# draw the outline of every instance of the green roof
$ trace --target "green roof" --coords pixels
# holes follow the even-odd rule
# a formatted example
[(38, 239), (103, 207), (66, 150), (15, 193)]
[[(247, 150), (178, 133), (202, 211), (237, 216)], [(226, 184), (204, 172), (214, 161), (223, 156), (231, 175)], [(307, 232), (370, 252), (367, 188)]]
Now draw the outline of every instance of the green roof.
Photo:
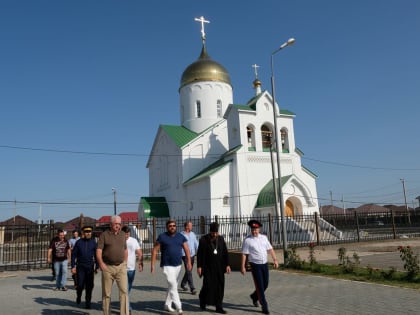
[(168, 125), (162, 125), (160, 126), (175, 143), (178, 147), (181, 147), (187, 144), (195, 138), (196, 138), (198, 134), (182, 126)]
[[(275, 204), (275, 197), (274, 193), (273, 180), (271, 179), (262, 189), (259, 193), (255, 209), (256, 208), (261, 208), (265, 207), (274, 206)], [(281, 188), (288, 181), (291, 176), (290, 174), (289, 176), (285, 176), (281, 178)], [(276, 179), (277, 181), (277, 185), (278, 183), (278, 179)]]
[(165, 218), (170, 216), (169, 213), (169, 208), (165, 197), (141, 197), (141, 198), (140, 202), (144, 212), (144, 217), (147, 218)]
[[(233, 104), (233, 106), (239, 110), (250, 111), (255, 111), (256, 109), (255, 103), (248, 103), (247, 105)], [(280, 113), (283, 115), (295, 116), (293, 115), (296, 115), (292, 112), (288, 110), (284, 109), (280, 109)]]
[(185, 182), (184, 184), (189, 184), (197, 181), (207, 177), (213, 174), (214, 174), (221, 169), (226, 165), (232, 161), (226, 161), (219, 163), (215, 163), (205, 169), (196, 175)]
[(196, 181), (209, 176), (215, 173), (221, 169), (226, 165), (231, 162), (231, 160), (225, 161), (224, 159), (228, 156), (239, 150), (242, 146), (243, 145), (239, 145), (226, 152), (222, 155), (220, 159), (215, 162), (195, 175), (191, 178), (187, 180), (184, 184), (189, 184)]

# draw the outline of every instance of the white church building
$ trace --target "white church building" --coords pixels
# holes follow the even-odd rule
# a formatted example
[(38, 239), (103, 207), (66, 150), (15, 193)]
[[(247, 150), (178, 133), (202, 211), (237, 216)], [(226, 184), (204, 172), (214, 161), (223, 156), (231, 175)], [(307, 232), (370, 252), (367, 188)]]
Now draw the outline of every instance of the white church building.
[[(276, 167), (276, 150), (271, 150), (274, 130), (272, 96), (266, 91), (261, 91), (261, 82), (256, 78), (254, 82), (254, 90), (246, 104), (234, 104), (230, 75), (225, 67), (210, 58), (206, 46), (203, 19), (202, 17), (202, 47), (200, 57), (185, 69), (181, 77), (179, 92), (180, 125), (160, 125), (146, 166), (149, 170), (149, 196), (141, 197), (139, 208), (139, 217), (195, 217), (200, 216), (213, 217), (217, 215), (227, 217), (245, 216), (276, 215), (273, 174), (278, 174)], [(302, 151), (297, 148), (293, 123), (295, 116), (293, 112), (279, 108), (277, 103), (275, 107), (280, 147), (281, 181), (276, 177), (276, 183), (280, 182), (283, 195), (283, 207), (285, 216), (305, 215), (318, 212), (318, 203), (316, 185), (316, 175), (301, 164)]]

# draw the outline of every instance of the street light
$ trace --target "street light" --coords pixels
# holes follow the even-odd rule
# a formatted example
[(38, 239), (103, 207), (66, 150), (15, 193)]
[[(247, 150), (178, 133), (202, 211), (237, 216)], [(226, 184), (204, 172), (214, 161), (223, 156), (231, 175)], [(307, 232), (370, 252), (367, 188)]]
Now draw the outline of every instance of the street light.
[[(279, 223), (278, 228), (279, 234), (280, 236), (280, 226), (282, 230), (283, 251), (284, 257), (284, 264), (287, 265), (287, 260), (288, 256), (287, 249), (287, 234), (283, 203), (283, 199), (281, 183), (280, 155), (279, 142), (279, 131), (277, 125), (277, 119), (275, 103), (276, 103), (275, 98), (274, 68), (274, 55), (284, 48), (291, 45), (295, 42), (295, 38), (290, 38), (271, 54), (271, 77), (272, 99), (273, 114), (274, 126), (275, 145), (277, 164), (277, 173), (279, 184), (276, 190), (276, 180), (274, 175), (273, 177), (276, 200), (276, 211), (277, 217), (281, 217), (281, 227)], [(279, 107), (279, 117), (280, 115), (280, 105)]]
[(116, 188), (112, 188), (114, 199), (114, 215), (115, 215), (117, 214), (116, 209)]

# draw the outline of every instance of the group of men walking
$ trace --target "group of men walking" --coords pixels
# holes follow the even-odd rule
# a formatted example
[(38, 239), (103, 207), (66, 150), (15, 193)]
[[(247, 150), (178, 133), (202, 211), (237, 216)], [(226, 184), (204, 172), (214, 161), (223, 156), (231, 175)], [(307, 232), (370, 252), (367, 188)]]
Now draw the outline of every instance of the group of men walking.
[[(151, 273), (155, 273), (155, 263), (160, 250), (160, 266), (166, 279), (168, 287), (164, 304), (164, 310), (183, 314), (182, 305), (178, 291), (178, 280), (183, 264), (185, 268), (185, 273), (180, 284), (181, 291), (190, 291), (194, 296), (197, 292), (191, 271), (196, 260), (198, 276), (203, 279), (199, 297), (199, 305), (202, 310), (206, 310), (207, 306), (215, 306), (215, 312), (222, 314), (228, 313), (223, 307), (225, 280), (225, 275), (231, 272), (227, 247), (224, 239), (219, 233), (219, 226), (217, 222), (210, 223), (209, 233), (201, 237), (198, 242), (196, 234), (192, 230), (192, 221), (184, 222), (184, 228), (183, 232), (177, 232), (176, 220), (167, 220), (166, 225), (166, 231), (158, 236), (153, 248), (151, 256)], [(129, 296), (134, 278), (137, 263), (139, 272), (143, 271), (143, 255), (138, 241), (130, 235), (129, 227), (121, 227), (121, 217), (112, 215), (110, 229), (102, 233), (97, 243), (92, 237), (92, 226), (85, 226), (82, 230), (82, 237), (75, 242), (71, 250), (62, 244), (61, 230), (58, 234), (60, 241), (52, 241), (50, 246), (48, 259), (58, 253), (61, 258), (71, 257), (71, 273), (76, 276), (76, 303), (80, 305), (83, 291), (85, 289), (85, 308), (90, 309), (95, 272), (101, 269), (102, 301), (103, 314), (111, 315), (110, 307), (112, 286), (115, 280), (119, 291), (120, 315), (128, 315), (131, 310)], [(269, 314), (268, 304), (264, 293), (268, 286), (269, 278), (267, 255), (271, 255), (274, 262), (274, 267), (278, 269), (278, 263), (273, 249), (266, 236), (260, 233), (261, 222), (252, 220), (248, 222), (252, 233), (244, 239), (242, 251), (241, 272), (244, 276), (246, 272), (245, 263), (249, 262), (255, 286), (255, 290), (250, 296), (252, 304), (257, 307), (260, 303), (263, 314)], [(56, 289), (66, 288), (64, 283), (57, 276)], [(61, 264), (57, 263), (56, 274), (65, 275)]]

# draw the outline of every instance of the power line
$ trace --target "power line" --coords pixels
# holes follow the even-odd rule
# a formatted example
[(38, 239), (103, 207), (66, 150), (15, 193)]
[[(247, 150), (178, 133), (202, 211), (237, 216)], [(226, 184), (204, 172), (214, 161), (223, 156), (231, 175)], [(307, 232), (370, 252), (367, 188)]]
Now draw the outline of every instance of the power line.
[[(126, 153), (99, 152), (88, 151), (72, 150), (50, 149), (43, 148), (25, 147), (20, 146), (0, 145), (0, 148), (13, 149), (18, 150), (39, 151), (43, 152), (64, 153), (74, 154), (89, 155), (114, 156), (142, 157), (157, 156), (181, 156), (177, 154), (172, 155), (164, 154), (165, 155), (154, 154)], [(356, 168), (376, 170), (399, 171), (420, 171), (420, 168), (400, 168), (380, 167), (352, 164), (345, 163), (332, 161), (328, 161), (301, 156), (302, 159), (320, 163), (339, 166), (344, 167)], [(220, 154), (214, 154), (214, 156), (220, 156)], [(248, 152), (243, 153), (248, 155)]]
[(381, 167), (377, 167), (358, 165), (350, 164), (338, 162), (329, 161), (325, 161), (306, 157), (302, 157), (302, 159), (304, 159), (316, 162), (327, 164), (335, 165), (344, 167), (359, 168), (365, 169), (380, 170), (400, 171), (420, 171), (420, 168), (395, 168)]

